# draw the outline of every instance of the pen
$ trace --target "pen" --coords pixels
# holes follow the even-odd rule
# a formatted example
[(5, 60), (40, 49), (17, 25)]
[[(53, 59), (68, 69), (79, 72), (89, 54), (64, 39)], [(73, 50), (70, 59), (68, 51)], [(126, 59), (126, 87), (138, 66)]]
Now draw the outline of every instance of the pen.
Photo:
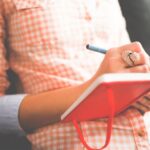
[(103, 48), (97, 47), (90, 44), (87, 44), (86, 47), (87, 49), (101, 53), (106, 54), (107, 50)]

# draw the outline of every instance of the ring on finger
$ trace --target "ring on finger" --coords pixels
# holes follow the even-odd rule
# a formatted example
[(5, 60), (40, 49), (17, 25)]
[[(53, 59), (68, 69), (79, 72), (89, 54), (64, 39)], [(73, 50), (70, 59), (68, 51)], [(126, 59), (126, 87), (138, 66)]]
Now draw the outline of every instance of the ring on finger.
[(129, 66), (127, 67), (131, 67), (134, 66), (138, 64), (140, 60), (140, 55), (138, 53), (131, 50), (126, 50), (122, 52), (122, 58), (124, 62)]

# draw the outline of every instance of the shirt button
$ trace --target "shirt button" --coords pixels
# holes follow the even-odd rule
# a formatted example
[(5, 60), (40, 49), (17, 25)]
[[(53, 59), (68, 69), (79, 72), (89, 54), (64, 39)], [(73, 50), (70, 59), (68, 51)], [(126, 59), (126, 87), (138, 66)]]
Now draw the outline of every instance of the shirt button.
[(85, 20), (90, 21), (92, 20), (92, 17), (90, 15), (86, 15), (85, 18)]
[(138, 136), (143, 137), (145, 136), (145, 134), (144, 130), (140, 130), (137, 132)]

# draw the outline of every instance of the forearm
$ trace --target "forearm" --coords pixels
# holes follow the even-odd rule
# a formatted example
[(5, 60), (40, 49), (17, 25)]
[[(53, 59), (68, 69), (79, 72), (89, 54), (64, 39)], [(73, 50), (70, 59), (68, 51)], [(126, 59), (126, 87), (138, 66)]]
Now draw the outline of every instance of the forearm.
[(82, 93), (91, 83), (95, 78), (90, 79), (92, 80), (87, 81), (87, 82), (77, 86), (65, 88), (48, 92), (43, 93), (35, 95), (30, 95), (25, 97), (21, 104), (19, 113), (20, 123), (23, 128), (27, 131), (30, 131), (48, 124), (54, 123), (60, 120), (60, 115), (77, 99)]

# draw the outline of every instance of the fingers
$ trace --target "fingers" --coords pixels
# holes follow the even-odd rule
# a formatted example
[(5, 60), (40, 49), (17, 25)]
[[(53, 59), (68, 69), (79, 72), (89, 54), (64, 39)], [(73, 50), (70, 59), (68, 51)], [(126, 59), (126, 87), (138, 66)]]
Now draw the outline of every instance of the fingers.
[(137, 65), (142, 65), (146, 63), (147, 62), (146, 59), (145, 55), (146, 55), (144, 50), (142, 46), (139, 42), (134, 42), (132, 43), (121, 47), (122, 54), (123, 53), (128, 50), (132, 51), (133, 52), (132, 55), (131, 54), (129, 58), (132, 64), (131, 66), (134, 65), (132, 66)]
[(141, 54), (137, 52), (135, 52), (131, 50), (126, 50), (122, 52), (122, 60), (123, 58), (125, 65), (126, 63), (126, 67), (130, 67), (138, 65), (142, 65), (146, 63), (146, 59), (144, 55), (145, 54)]
[(124, 69), (123, 72), (130, 73), (150, 73), (150, 66), (146, 64), (142, 65), (141, 65), (128, 68)]
[(142, 65), (150, 63), (149, 57), (144, 50), (142, 46), (139, 42), (134, 42), (129, 44), (113, 49), (112, 48), (110, 52), (112, 53), (116, 53), (115, 54), (116, 57), (120, 57), (120, 62), (122, 62), (122, 65), (125, 67), (129, 67), (137, 65)]
[(140, 42), (133, 42), (131, 43), (120, 47), (120, 53), (121, 53), (126, 50), (132, 50), (132, 51), (140, 53), (141, 52), (145, 52), (143, 47), (142, 46)]
[[(101, 65), (101, 72), (106, 73), (124, 72), (142, 72), (140, 73), (150, 72), (150, 60), (149, 56), (148, 56), (139, 42), (133, 42), (133, 43), (122, 46), (121, 47), (113, 48), (108, 51), (107, 52)], [(125, 56), (123, 56), (123, 53), (125, 53)], [(127, 54), (126, 52), (127, 50)]]

